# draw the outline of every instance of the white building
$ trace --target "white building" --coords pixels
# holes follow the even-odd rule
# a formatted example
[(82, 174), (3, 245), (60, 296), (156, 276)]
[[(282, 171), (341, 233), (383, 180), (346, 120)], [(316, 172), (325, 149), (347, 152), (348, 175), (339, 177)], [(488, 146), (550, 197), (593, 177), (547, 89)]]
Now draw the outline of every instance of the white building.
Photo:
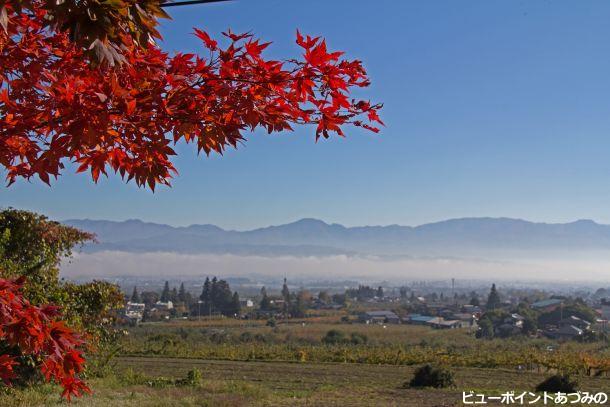
[(240, 306), (246, 308), (250, 308), (254, 307), (254, 302), (250, 299), (240, 299)]
[(173, 309), (173, 303), (174, 302), (170, 301), (165, 302), (157, 301), (153, 307), (160, 311), (167, 311)]
[(140, 303), (128, 302), (126, 306), (126, 312), (138, 312), (143, 313), (145, 309), (145, 305), (144, 303)]
[(145, 303), (138, 303), (128, 302), (125, 308), (125, 316), (130, 323), (134, 325), (138, 324), (142, 321), (145, 309)]

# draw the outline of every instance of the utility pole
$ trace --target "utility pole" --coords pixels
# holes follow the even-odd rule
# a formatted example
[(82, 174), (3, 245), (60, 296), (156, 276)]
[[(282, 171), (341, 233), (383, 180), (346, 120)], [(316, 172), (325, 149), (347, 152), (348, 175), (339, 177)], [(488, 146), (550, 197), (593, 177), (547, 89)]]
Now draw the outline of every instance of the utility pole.
[(455, 292), (455, 278), (453, 278), (451, 279), (452, 287), (452, 294), (451, 294), (453, 298), (454, 305), (457, 306), (457, 300)]

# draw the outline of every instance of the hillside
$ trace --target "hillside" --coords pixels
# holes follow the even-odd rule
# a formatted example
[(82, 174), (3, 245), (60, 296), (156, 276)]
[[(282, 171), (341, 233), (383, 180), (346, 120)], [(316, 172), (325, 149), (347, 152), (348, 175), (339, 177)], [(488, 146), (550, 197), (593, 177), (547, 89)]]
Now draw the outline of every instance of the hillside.
[(164, 251), (182, 253), (206, 253), (273, 256), (278, 255), (308, 256), (313, 255), (354, 254), (392, 256), (426, 256), (483, 255), (490, 252), (581, 251), (593, 250), (600, 251), (610, 250), (610, 225), (602, 225), (590, 220), (583, 220), (560, 224), (538, 223), (518, 219), (502, 218), (462, 218), (420, 225), (415, 227), (400, 225), (348, 227), (338, 224), (329, 224), (317, 219), (302, 219), (292, 223), (243, 231), (226, 230), (214, 225), (192, 225), (185, 228), (133, 220), (119, 222), (102, 220), (66, 220), (67, 224), (95, 233), (100, 243), (86, 247), (86, 251), (116, 250), (130, 252), (153, 252)]

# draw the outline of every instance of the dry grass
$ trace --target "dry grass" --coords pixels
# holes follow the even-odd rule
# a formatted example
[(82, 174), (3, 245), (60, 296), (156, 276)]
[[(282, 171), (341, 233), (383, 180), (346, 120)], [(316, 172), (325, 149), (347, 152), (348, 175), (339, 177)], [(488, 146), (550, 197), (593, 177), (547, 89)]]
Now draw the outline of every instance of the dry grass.
[[(507, 390), (530, 391), (545, 377), (541, 374), (496, 369), (454, 368), (456, 388), (439, 390), (402, 389), (403, 383), (411, 377), (415, 367), (382, 365), (326, 364), (270, 362), (241, 362), (164, 358), (123, 358), (118, 359), (117, 376), (91, 381), (95, 396), (76, 400), (75, 406), (105, 407), (112, 406), (266, 406), (306, 405), (345, 406), (461, 406), (461, 392), (468, 389), (495, 395)], [(51, 386), (43, 386), (39, 388), (15, 392), (0, 398), (0, 405), (29, 407), (60, 405), (58, 389)], [(152, 386), (135, 382), (130, 371), (146, 372), (150, 376), (183, 377), (192, 367), (201, 370), (205, 379), (199, 387)], [(588, 391), (608, 391), (609, 379), (581, 377), (581, 389)]]

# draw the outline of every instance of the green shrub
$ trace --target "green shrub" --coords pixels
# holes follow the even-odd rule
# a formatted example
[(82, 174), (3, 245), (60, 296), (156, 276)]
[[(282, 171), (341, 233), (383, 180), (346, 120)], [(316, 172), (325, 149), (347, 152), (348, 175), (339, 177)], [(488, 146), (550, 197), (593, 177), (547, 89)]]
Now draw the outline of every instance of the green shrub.
[(342, 344), (348, 342), (348, 341), (343, 332), (334, 329), (330, 329), (322, 339), (323, 344)]
[(446, 388), (454, 385), (453, 374), (449, 370), (439, 367), (435, 367), (427, 363), (426, 365), (422, 366), (416, 370), (413, 378), (408, 383), (405, 383), (406, 387), (423, 387)]
[(277, 326), (277, 322), (275, 318), (273, 317), (272, 317), (267, 320), (266, 325), (267, 326), (274, 328)]
[(536, 390), (538, 392), (549, 392), (555, 393), (559, 392), (566, 393), (575, 393), (577, 390), (578, 384), (576, 380), (572, 380), (569, 375), (563, 375), (557, 374), (549, 377), (539, 384), (537, 385)]
[(368, 337), (364, 334), (354, 332), (353, 334), (352, 332), (350, 339), (350, 343), (354, 345), (360, 345), (367, 344), (368, 342)]
[(140, 385), (144, 384), (148, 382), (150, 378), (147, 376), (139, 372), (137, 372), (131, 368), (126, 369), (119, 377), (122, 383), (126, 385)]
[(199, 369), (195, 368), (192, 368), (187, 374), (186, 378), (182, 379), (178, 384), (180, 385), (193, 387), (197, 387), (201, 386), (202, 381), (203, 377), (202, 373)]

